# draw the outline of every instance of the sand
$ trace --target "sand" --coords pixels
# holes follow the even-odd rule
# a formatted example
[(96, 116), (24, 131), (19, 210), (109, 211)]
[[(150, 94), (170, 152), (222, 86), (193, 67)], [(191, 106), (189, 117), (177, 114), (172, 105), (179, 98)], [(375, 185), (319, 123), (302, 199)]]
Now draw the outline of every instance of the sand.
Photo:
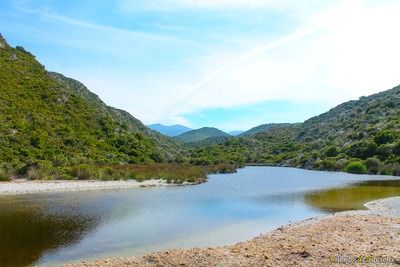
[(106, 189), (129, 188), (143, 187), (162, 186), (166, 186), (170, 185), (166, 181), (162, 180), (147, 180), (142, 182), (138, 182), (134, 180), (108, 181), (91, 180), (75, 181), (61, 181), (51, 180), (53, 181), (38, 180), (32, 181), (19, 179), (8, 182), (0, 182), (0, 195), (8, 195), (27, 194), (34, 193), (57, 192), (71, 191), (94, 190)]
[(286, 225), (248, 241), (229, 246), (209, 248), (180, 249), (154, 253), (144, 256), (104, 259), (93, 262), (86, 262), (64, 265), (68, 267), (87, 266), (93, 267), (102, 266), (349, 266), (353, 265), (362, 266), (400, 266), (400, 197), (375, 201), (365, 204), (370, 210), (342, 212), (322, 217), (312, 218), (293, 224)]

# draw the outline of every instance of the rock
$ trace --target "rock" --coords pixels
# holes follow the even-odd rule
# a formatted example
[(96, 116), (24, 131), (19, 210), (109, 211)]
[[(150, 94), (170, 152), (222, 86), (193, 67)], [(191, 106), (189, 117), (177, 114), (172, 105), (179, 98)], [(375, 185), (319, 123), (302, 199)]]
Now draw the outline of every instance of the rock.
[(12, 54), (10, 57), (10, 60), (14, 61), (18, 59), (17, 55), (16, 54)]
[(3, 37), (1, 33), (0, 34), (0, 49), (2, 49), (6, 47), (7, 46), (8, 46), (7, 42), (6, 41)]

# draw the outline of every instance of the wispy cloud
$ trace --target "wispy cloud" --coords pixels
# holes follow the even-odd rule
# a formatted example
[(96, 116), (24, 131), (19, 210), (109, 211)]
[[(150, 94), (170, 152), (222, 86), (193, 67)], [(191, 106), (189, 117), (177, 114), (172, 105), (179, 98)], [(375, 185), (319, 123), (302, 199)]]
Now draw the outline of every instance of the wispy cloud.
[(184, 44), (193, 44), (193, 42), (173, 36), (171, 36), (160, 34), (156, 34), (128, 29), (120, 28), (112, 26), (104, 25), (87, 21), (69, 17), (56, 13), (50, 6), (44, 5), (37, 7), (33, 2), (29, 1), (17, 1), (12, 3), (15, 9), (22, 13), (29, 14), (42, 18), (47, 19), (82, 28), (98, 31), (106, 32), (126, 37), (126, 38), (131, 37), (153, 41), (163, 41), (174, 42)]
[(132, 36), (138, 38), (143, 38), (148, 40), (157, 41), (167, 41), (181, 43), (193, 43), (186, 40), (174, 37), (157, 34), (151, 34), (143, 32), (124, 29), (103, 25), (75, 19), (64, 16), (54, 13), (49, 13), (35, 13), (42, 17), (54, 20), (76, 26), (88, 29), (109, 32), (123, 36), (127, 37)]
[[(190, 124), (192, 117), (187, 115), (198, 113), (208, 116), (206, 111), (224, 109), (228, 113), (237, 106), (244, 109), (261, 101), (309, 101), (306, 103), (318, 103), (327, 109), (341, 102), (389, 88), (400, 82), (398, 71), (400, 67), (400, 38), (397, 33), (400, 22), (400, 5), (398, 1), (384, 0), (321, 1), (259, 0), (252, 1), (234, 0), (197, 1), (193, 0), (136, 0), (96, 1), (96, 5), (105, 5), (95, 10), (87, 3), (83, 7), (79, 0), (68, 2), (68, 9), (59, 1), (37, 0), (24, 0), (16, 14), (12, 8), (3, 12), (0, 21), (2, 28), (8, 28), (7, 35), (13, 36), (10, 42), (30, 48), (46, 66), (82, 81), (109, 104), (127, 110), (146, 123), (181, 123)], [(267, 112), (277, 112), (276, 116), (251, 116), (261, 119), (277, 119), (285, 112), (277, 107)], [(228, 128), (245, 122), (232, 122), (230, 118), (220, 124)], [(252, 120), (245, 125), (269, 122)], [(78, 15), (74, 15), (74, 9), (79, 10)]]
[[(298, 3), (288, 0), (151, 0), (147, 1), (127, 0), (120, 0), (120, 6), (122, 9), (134, 11), (143, 10), (168, 11), (180, 10), (185, 9), (205, 9), (203, 10), (212, 9), (245, 9), (268, 8), (272, 8), (279, 9), (291, 7), (305, 5), (299, 2), (306, 2), (304, 1), (298, 1)], [(309, 0), (307, 4), (317, 3), (318, 1), (313, 0)]]
[(265, 53), (270, 50), (300, 39), (316, 32), (322, 27), (320, 26), (313, 26), (306, 29), (302, 30), (296, 32), (275, 40), (266, 43), (258, 46), (244, 53), (240, 56), (229, 63), (220, 67), (216, 70), (210, 73), (201, 81), (186, 91), (189, 92), (188, 96), (184, 99), (179, 102), (183, 102), (190, 98), (194, 97), (201, 89), (205, 87), (211, 83), (223, 74), (232, 69), (236, 68), (250, 60)]

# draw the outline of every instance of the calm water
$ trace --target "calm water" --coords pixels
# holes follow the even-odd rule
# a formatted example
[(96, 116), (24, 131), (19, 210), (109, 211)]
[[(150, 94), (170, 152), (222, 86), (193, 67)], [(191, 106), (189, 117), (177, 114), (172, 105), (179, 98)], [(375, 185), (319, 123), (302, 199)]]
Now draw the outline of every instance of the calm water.
[(51, 266), (61, 263), (113, 256), (136, 255), (164, 249), (183, 247), (224, 245), (251, 238), (261, 233), (286, 223), (334, 211), (362, 208), (362, 204), (373, 199), (392, 196), (400, 196), (400, 182), (393, 177), (386, 177), (310, 171), (288, 168), (264, 167), (246, 167), (235, 174), (219, 175), (211, 175), (207, 183), (195, 186), (127, 189), (62, 193), (55, 193), (0, 197), (0, 266), (24, 266), (31, 264), (42, 266)]

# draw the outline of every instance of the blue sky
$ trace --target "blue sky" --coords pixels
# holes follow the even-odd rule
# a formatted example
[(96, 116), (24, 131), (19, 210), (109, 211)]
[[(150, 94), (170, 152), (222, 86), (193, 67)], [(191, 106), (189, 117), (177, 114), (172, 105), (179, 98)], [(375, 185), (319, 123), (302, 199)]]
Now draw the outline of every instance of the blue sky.
[(341, 102), (387, 89), (400, 84), (398, 73), (400, 61), (400, 40), (398, 33), (400, 2), (394, 0), (370, 1), (356, 0), (352, 1), (226, 0), (72, 0), (68, 1), (46, 0), (12, 0), (0, 2), (0, 31), (12, 45), (21, 45), (35, 54), (48, 70), (59, 72), (83, 82), (91, 90), (97, 94), (108, 104), (126, 110), (145, 123), (182, 124), (195, 128), (206, 126), (215, 126), (227, 131), (247, 129), (263, 123), (301, 121), (328, 110)]

